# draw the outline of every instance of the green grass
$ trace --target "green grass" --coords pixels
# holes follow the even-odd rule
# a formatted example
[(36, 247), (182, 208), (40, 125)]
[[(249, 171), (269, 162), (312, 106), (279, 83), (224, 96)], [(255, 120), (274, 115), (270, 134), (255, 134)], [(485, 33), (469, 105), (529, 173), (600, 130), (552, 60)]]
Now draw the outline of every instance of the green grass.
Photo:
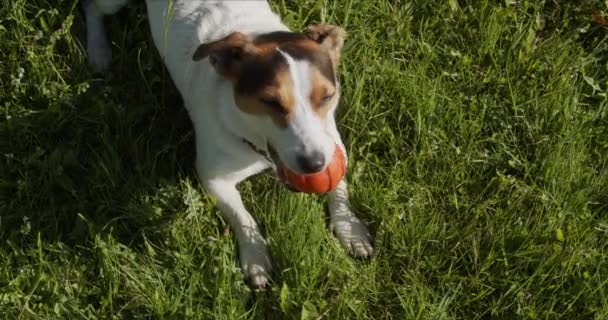
[(320, 20), (337, 24), (349, 31), (340, 72), (343, 89), (339, 125), (351, 159), (348, 175), (354, 208), (373, 230), (377, 255), (370, 262), (350, 258), (327, 230), (324, 198), (288, 193), (267, 174), (241, 184), (244, 200), (264, 230), (274, 261), (273, 285), (267, 292), (253, 292), (244, 284), (238, 265), (234, 239), (211, 199), (200, 187), (193, 166), (193, 137), (188, 117), (150, 39), (144, 5), (135, 3), (108, 20), (112, 33), (114, 57), (111, 76), (97, 79), (86, 66), (82, 43), (83, 19), (74, 0), (52, 1), (2, 0), (0, 7), (0, 247), (0, 316), (9, 319), (159, 318), (253, 319), (608, 319), (608, 28), (590, 20), (593, 10), (608, 10), (605, 1), (356, 1), (272, 1), (274, 7), (295, 30)]

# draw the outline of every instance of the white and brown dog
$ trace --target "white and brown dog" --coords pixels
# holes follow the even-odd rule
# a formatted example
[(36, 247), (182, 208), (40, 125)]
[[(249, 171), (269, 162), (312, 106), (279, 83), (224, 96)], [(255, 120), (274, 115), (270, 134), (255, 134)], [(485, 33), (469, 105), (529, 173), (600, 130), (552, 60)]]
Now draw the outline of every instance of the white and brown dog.
[[(337, 68), (343, 43), (344, 31), (339, 27), (323, 24), (309, 26), (305, 32), (291, 32), (272, 11), (266, 1), (227, 1), (147, 0), (147, 10), (154, 42), (182, 96), (195, 130), (196, 142), (196, 169), (205, 189), (217, 198), (217, 206), (236, 234), (242, 271), (253, 286), (262, 288), (268, 283), (271, 264), (265, 241), (251, 215), (244, 206), (236, 186), (241, 181), (263, 170), (284, 165), (296, 172), (303, 174), (322, 171), (331, 159), (337, 145), (345, 150), (333, 118), (340, 94), (337, 76)], [(353, 255), (367, 257), (372, 255), (371, 237), (365, 226), (349, 209), (346, 181), (341, 181), (336, 190), (329, 193), (330, 226), (343, 246)], [(110, 66), (111, 50), (103, 27), (103, 15), (115, 13), (128, 0), (89, 0), (84, 2), (87, 30), (87, 49), (89, 62), (94, 69), (102, 72)]]

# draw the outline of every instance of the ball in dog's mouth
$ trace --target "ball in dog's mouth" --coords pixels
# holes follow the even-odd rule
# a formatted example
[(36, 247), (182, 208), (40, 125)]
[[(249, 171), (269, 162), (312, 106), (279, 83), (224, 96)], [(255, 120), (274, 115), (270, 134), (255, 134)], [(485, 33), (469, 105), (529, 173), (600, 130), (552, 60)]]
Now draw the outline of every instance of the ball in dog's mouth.
[(326, 193), (334, 190), (345, 175), (346, 169), (346, 163), (343, 151), (340, 146), (336, 144), (334, 155), (331, 161), (324, 170), (310, 174), (301, 174), (294, 171), (289, 168), (281, 162), (277, 152), (269, 143), (267, 149), (271, 158), (274, 163), (277, 176), (282, 183), (289, 189), (296, 192), (315, 193)]

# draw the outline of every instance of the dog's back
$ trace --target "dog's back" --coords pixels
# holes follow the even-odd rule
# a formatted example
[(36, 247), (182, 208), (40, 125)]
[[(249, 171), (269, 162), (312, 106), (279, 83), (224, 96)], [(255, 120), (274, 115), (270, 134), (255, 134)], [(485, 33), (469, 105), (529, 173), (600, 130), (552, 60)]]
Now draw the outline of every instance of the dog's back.
[[(253, 33), (261, 33), (279, 30), (289, 30), (273, 12), (266, 1), (207, 0), (203, 1), (181, 0), (146, 0), (147, 12), (151, 31), (155, 44), (178, 88), (184, 94), (186, 89), (185, 84), (190, 80), (182, 78), (193, 73), (189, 70), (193, 67), (192, 55), (199, 44), (209, 42), (223, 38), (236, 30), (249, 30)], [(90, 62), (96, 70), (102, 72), (108, 68), (111, 56), (110, 46), (107, 42), (103, 25), (101, 21), (101, 16), (115, 13), (129, 1), (126, 0), (86, 0), (83, 6), (87, 12), (87, 36), (88, 44), (98, 48), (88, 48)]]
[(249, 30), (253, 32), (260, 33), (278, 30), (288, 30), (271, 10), (266, 1), (205, 1), (175, 0), (171, 1), (147, 0), (147, 6), (150, 26), (155, 44), (166, 65), (182, 94), (187, 95), (186, 83), (191, 83), (189, 75), (193, 74), (192, 70), (197, 67), (191, 58), (198, 45), (223, 38), (237, 30)]

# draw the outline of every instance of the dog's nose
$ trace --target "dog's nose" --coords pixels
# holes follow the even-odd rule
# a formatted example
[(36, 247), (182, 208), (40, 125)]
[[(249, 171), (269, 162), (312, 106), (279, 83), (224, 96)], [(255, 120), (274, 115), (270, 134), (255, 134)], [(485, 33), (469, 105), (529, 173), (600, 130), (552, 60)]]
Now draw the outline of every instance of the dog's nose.
[(314, 173), (319, 171), (325, 166), (325, 161), (323, 153), (317, 151), (312, 152), (312, 153), (304, 155), (299, 155), (296, 159), (301, 169), (304, 173)]

